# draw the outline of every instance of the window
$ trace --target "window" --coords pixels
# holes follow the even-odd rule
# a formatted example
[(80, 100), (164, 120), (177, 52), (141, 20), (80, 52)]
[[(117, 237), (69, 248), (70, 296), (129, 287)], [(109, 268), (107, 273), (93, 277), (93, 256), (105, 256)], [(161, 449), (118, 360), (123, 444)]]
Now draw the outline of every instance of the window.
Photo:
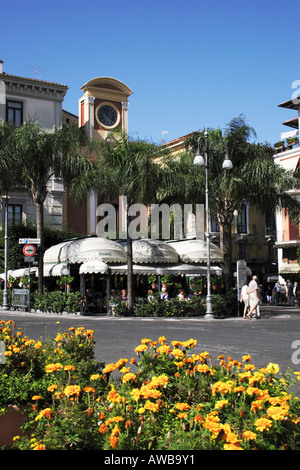
[(23, 122), (23, 103), (21, 102), (14, 101), (8, 100), (7, 103), (6, 107), (7, 117), (7, 121), (10, 125), (17, 126), (15, 127), (20, 126)]
[(239, 211), (237, 223), (237, 233), (247, 233), (247, 208), (246, 204), (243, 204), (241, 210)]
[(22, 222), (22, 205), (14, 204), (8, 204), (8, 224), (12, 224), (14, 225)]
[(248, 247), (246, 243), (240, 242), (239, 241), (238, 247), (239, 259), (242, 259), (246, 261), (248, 260)]

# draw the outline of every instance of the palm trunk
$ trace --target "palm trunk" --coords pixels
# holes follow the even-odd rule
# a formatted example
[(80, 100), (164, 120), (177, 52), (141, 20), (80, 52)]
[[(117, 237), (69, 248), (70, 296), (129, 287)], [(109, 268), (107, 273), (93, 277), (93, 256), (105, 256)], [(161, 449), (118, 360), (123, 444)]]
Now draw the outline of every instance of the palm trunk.
[(224, 259), (225, 273), (225, 277), (226, 293), (229, 293), (229, 291), (232, 286), (232, 259), (231, 236), (231, 224), (227, 220), (221, 224), (219, 221), (220, 229), (220, 247), (223, 252)]
[(36, 220), (37, 232), (37, 236), (40, 240), (38, 260), (38, 292), (39, 294), (43, 294), (44, 277), (43, 272), (43, 264), (44, 244), (44, 224), (43, 203), (41, 202), (36, 202)]
[(127, 306), (130, 314), (132, 312), (133, 304), (133, 262), (132, 243), (132, 239), (129, 233), (129, 224), (128, 215), (127, 218)]

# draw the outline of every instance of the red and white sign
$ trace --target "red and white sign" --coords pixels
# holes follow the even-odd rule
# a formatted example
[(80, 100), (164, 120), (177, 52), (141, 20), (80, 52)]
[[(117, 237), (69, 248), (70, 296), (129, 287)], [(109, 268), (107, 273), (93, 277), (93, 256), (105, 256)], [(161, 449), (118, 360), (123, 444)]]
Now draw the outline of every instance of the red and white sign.
[(34, 256), (36, 252), (36, 247), (34, 245), (26, 244), (23, 248), (23, 252), (25, 256)]

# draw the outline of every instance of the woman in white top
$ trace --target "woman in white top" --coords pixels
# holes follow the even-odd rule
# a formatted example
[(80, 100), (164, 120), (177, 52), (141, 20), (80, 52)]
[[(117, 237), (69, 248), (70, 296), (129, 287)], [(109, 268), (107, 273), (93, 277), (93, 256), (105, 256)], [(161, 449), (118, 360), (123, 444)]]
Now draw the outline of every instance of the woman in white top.
[(250, 307), (250, 294), (248, 284), (246, 281), (242, 288), (241, 293), (240, 302), (244, 302), (244, 310), (243, 317), (244, 319), (247, 318), (246, 315)]

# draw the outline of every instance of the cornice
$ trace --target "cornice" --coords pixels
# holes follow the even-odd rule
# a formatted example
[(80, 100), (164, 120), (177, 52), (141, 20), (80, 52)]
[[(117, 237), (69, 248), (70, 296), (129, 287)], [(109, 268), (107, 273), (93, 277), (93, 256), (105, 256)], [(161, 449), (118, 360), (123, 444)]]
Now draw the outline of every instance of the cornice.
[(68, 89), (67, 86), (56, 83), (21, 77), (14, 76), (3, 73), (0, 73), (0, 80), (4, 81), (6, 88), (6, 92), (8, 93), (41, 98), (62, 101)]
[[(87, 91), (93, 91), (99, 93), (99, 92), (104, 93), (124, 95), (128, 97), (133, 93), (131, 89), (126, 85), (120, 81), (111, 77), (98, 77), (89, 81), (82, 86), (80, 90)], [(109, 86), (115, 87), (110, 89)]]

